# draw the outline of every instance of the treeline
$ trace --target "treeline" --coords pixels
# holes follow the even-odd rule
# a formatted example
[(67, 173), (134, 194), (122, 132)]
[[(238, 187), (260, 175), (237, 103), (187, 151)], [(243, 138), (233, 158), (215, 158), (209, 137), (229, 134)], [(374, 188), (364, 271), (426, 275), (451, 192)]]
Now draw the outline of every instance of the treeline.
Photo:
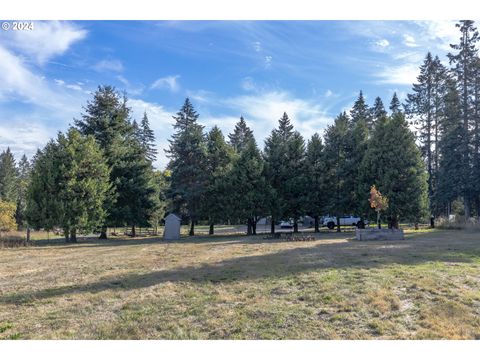
[(190, 220), (190, 235), (194, 234), (195, 223), (200, 220), (208, 221), (211, 234), (214, 230), (214, 224), (230, 222), (247, 224), (247, 234), (255, 234), (257, 220), (267, 216), (271, 218), (271, 232), (275, 232), (274, 223), (282, 219), (293, 219), (294, 231), (298, 231), (298, 220), (306, 214), (315, 218), (315, 231), (319, 231), (319, 218), (327, 213), (339, 216), (353, 213), (361, 215), (364, 219), (372, 216), (368, 202), (370, 186), (374, 184), (389, 200), (390, 206), (386, 213), (390, 227), (398, 227), (399, 220), (419, 221), (426, 216), (427, 195), (427, 178), (420, 151), (403, 113), (396, 95), (392, 99), (390, 116), (385, 110), (380, 98), (376, 99), (374, 107), (370, 109), (361, 92), (351, 111), (339, 114), (334, 123), (326, 129), (323, 142), (320, 134), (314, 134), (307, 142), (293, 126), (286, 112), (278, 121), (278, 126), (265, 141), (263, 152), (259, 149), (252, 131), (241, 117), (227, 141), (216, 125), (206, 135), (198, 121), (198, 115), (188, 98), (176, 116), (175, 133), (172, 137), (168, 151), (170, 180), (167, 198), (171, 199), (169, 209)]
[(452, 214), (454, 206), (463, 206), (462, 212), (467, 219), (474, 215), (480, 217), (480, 60), (478, 54), (479, 35), (473, 21), (465, 20), (456, 25), (461, 34), (459, 44), (451, 44), (452, 52), (447, 54), (450, 67), (443, 65), (438, 57), (428, 53), (420, 69), (420, 74), (411, 94), (409, 94), (405, 106), (406, 114), (411, 117), (418, 130), (418, 137), (428, 173), (428, 188), (429, 210), (435, 216)]
[[(294, 219), (294, 231), (298, 230), (298, 221), (304, 214), (315, 218), (315, 231), (319, 231), (319, 218), (326, 213), (338, 217), (354, 213), (365, 219), (374, 218), (368, 202), (370, 186), (374, 185), (390, 202), (385, 214), (390, 227), (398, 227), (399, 220), (417, 222), (432, 216), (449, 215), (454, 207), (463, 206), (466, 218), (480, 215), (480, 64), (476, 46), (478, 34), (471, 21), (461, 21), (458, 25), (461, 35), (459, 44), (452, 45), (452, 53), (448, 54), (451, 67), (444, 66), (438, 58), (427, 54), (416, 83), (403, 106), (395, 93), (387, 112), (379, 96), (369, 107), (361, 91), (350, 112), (341, 112), (321, 136), (316, 134), (306, 141), (295, 128), (285, 112), (260, 149), (250, 128), (242, 116), (227, 140), (216, 125), (206, 133), (191, 102), (187, 98), (175, 117), (174, 133), (166, 150), (169, 162), (165, 171), (156, 171), (152, 165), (156, 158), (155, 138), (146, 113), (140, 122), (132, 120), (127, 98), (109, 86), (100, 86), (86, 106), (83, 114), (65, 134), (61, 133), (34, 156), (30, 164), (25, 155), (17, 165), (9, 149), (0, 154), (0, 200), (11, 205), (1, 207), (14, 210), (17, 225), (43, 229), (62, 228), (67, 241), (75, 241), (77, 232), (101, 231), (100, 238), (107, 238), (106, 227), (130, 226), (133, 237), (137, 226), (157, 226), (167, 212), (174, 212), (190, 223), (190, 234), (194, 235), (195, 225), (201, 221), (210, 225), (210, 233), (214, 233), (214, 225), (224, 223), (245, 223), (249, 234), (255, 234), (257, 221), (270, 216), (273, 233), (275, 223), (284, 219)], [(417, 129), (417, 136), (411, 131), (407, 117)]]
[(101, 230), (100, 238), (107, 238), (107, 226), (130, 226), (133, 237), (137, 226), (157, 226), (164, 214), (166, 179), (163, 172), (155, 170), (152, 163), (156, 158), (155, 139), (146, 113), (140, 123), (131, 120), (131, 111), (127, 104), (127, 99), (109, 86), (100, 86), (85, 108), (85, 112), (66, 133), (60, 133), (33, 157), (31, 165), (23, 156), (18, 168), (9, 149), (2, 153), (0, 160), (0, 195), (2, 200), (16, 203), (16, 223), (22, 227), (29, 226), (33, 228), (49, 230), (62, 228), (67, 242), (76, 242), (77, 233), (88, 233)]

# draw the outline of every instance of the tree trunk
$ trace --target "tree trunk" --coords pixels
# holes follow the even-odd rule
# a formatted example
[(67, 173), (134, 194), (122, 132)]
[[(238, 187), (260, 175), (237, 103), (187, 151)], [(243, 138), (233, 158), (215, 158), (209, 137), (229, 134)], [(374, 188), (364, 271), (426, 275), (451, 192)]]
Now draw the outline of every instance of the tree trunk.
[(214, 233), (214, 225), (215, 224), (211, 223), (209, 229), (209, 235), (213, 235)]
[(30, 228), (27, 224), (27, 229), (26, 242), (29, 243), (30, 241)]
[(298, 233), (298, 222), (295, 218), (293, 226), (293, 231), (294, 233)]
[(378, 229), (381, 229), (380, 214), (380, 212), (377, 212), (377, 221)]
[(251, 218), (248, 218), (247, 221), (247, 235), (252, 235), (252, 225)]
[(432, 215), (430, 218), (430, 228), (433, 228), (431, 229), (435, 228), (435, 223), (434, 218)]
[(391, 229), (398, 229), (398, 218), (395, 216), (390, 216), (388, 220), (388, 228)]
[(314, 232), (317, 233), (319, 232), (319, 216), (317, 215), (318, 216), (314, 216)]
[(252, 217), (252, 234), (255, 235), (257, 234), (256, 231), (257, 222), (254, 217), (253, 219)]
[(189, 236), (194, 236), (194, 232), (195, 222), (192, 218), (191, 223), (189, 234)]
[(337, 230), (335, 231), (340, 232), (341, 232), (340, 223), (340, 217), (337, 216), (336, 221), (337, 219)]
[(70, 236), (69, 229), (64, 229), (64, 232), (65, 242), (68, 243), (70, 242)]
[(469, 199), (467, 195), (465, 196), (464, 197), (464, 207), (465, 217), (466, 221), (468, 221), (471, 215)]
[(136, 232), (135, 225), (132, 225), (131, 228), (131, 237), (136, 237)]
[(272, 235), (275, 234), (275, 221), (273, 215), (271, 218), (271, 225), (270, 232)]
[(72, 230), (71, 228), (70, 235), (70, 242), (75, 243), (77, 242), (76, 230), (74, 227)]
[(107, 239), (107, 227), (105, 226), (104, 225), (101, 229), (100, 236), (99, 234), (99, 239)]

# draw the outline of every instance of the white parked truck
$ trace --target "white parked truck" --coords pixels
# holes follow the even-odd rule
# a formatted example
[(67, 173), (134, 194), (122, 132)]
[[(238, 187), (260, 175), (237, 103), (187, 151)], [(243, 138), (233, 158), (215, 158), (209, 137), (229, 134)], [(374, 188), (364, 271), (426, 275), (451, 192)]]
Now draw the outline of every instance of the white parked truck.
[[(362, 221), (360, 217), (351, 215), (347, 215), (349, 216), (342, 216), (339, 218), (340, 226), (352, 226), (361, 227), (361, 221)], [(329, 216), (327, 216), (323, 218), (323, 222), (322, 224), (330, 229), (336, 228), (337, 224), (337, 217)], [(365, 219), (363, 222), (365, 225), (369, 223)]]

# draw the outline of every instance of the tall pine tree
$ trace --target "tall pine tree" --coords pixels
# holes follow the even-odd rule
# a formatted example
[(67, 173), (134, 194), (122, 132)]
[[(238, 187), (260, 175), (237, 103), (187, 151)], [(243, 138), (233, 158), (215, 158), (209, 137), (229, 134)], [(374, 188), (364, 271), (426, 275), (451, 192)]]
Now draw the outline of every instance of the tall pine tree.
[(305, 173), (306, 177), (306, 188), (305, 207), (307, 214), (314, 218), (314, 231), (319, 233), (319, 221), (320, 217), (327, 208), (326, 204), (329, 196), (328, 193), (326, 174), (326, 162), (324, 148), (321, 137), (316, 132), (307, 144)]
[(232, 160), (234, 156), (234, 151), (232, 147), (226, 143), (225, 139), (220, 129), (215, 125), (207, 135), (206, 146), (207, 154), (205, 171), (207, 178), (203, 204), (203, 214), (208, 220), (210, 228), (209, 233), (214, 234), (214, 224), (219, 222), (228, 220), (230, 201), (230, 194), (227, 190), (227, 175), (232, 165)]
[(475, 77), (475, 67), (478, 51), (476, 44), (480, 38), (477, 30), (474, 26), (474, 22), (470, 20), (463, 20), (455, 26), (461, 31), (460, 43), (450, 45), (457, 53), (448, 53), (450, 64), (454, 66), (452, 70), (455, 77), (461, 100), (461, 117), (463, 121), (464, 132), (465, 136), (463, 140), (462, 149), (463, 156), (462, 161), (463, 186), (464, 192), (463, 196), (465, 215), (467, 219), (471, 216), (471, 211), (472, 193), (474, 189), (472, 185), (474, 180), (472, 177), (472, 157), (470, 127), (475, 123), (474, 116), (475, 112), (474, 101)]
[(249, 142), (253, 139), (253, 132), (247, 125), (242, 115), (239, 121), (235, 126), (233, 133), (228, 135), (230, 144), (238, 154), (239, 153), (244, 150)]
[(201, 204), (206, 186), (206, 178), (205, 169), (207, 161), (207, 153), (205, 137), (203, 133), (203, 126), (197, 123), (198, 115), (188, 97), (179, 112), (173, 117), (175, 120), (174, 128), (176, 131), (172, 136), (169, 149), (166, 150), (169, 161), (168, 168), (171, 172), (171, 188), (170, 196), (172, 200), (173, 210), (176, 211), (190, 219), (190, 235), (194, 235), (194, 226), (201, 213)]
[[(395, 113), (392, 117), (377, 123), (374, 130), (362, 163), (362, 180), (363, 184), (375, 185), (380, 192), (389, 199), (389, 206), (386, 212), (390, 228), (398, 228), (399, 219), (417, 222), (424, 216), (427, 205), (427, 183), (426, 174), (420, 151), (416, 144), (414, 135), (410, 130), (402, 113)], [(364, 192), (364, 197), (368, 199), (368, 192)]]

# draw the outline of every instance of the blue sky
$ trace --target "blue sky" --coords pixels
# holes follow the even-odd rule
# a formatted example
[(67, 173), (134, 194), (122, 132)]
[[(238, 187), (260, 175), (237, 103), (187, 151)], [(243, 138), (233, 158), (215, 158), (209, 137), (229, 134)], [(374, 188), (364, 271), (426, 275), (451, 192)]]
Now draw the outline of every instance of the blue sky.
[(438, 54), (445, 63), (449, 45), (459, 37), (454, 21), (164, 21), (98, 21), (36, 22), (32, 31), (0, 31), (0, 150), (9, 146), (18, 157), (25, 153), (30, 157), (59, 131), (64, 131), (82, 111), (82, 107), (99, 84), (110, 84), (127, 91), (134, 116), (138, 120), (146, 109), (156, 134), (160, 154), (156, 166), (162, 169), (167, 161), (162, 150), (168, 146), (168, 139), (172, 133), (173, 116), (188, 95), (200, 114), (200, 122), (208, 129), (217, 124), (226, 134), (231, 132), (240, 115), (244, 116), (262, 147), (264, 139), (275, 126), (284, 111), (288, 113), (297, 129), (308, 139), (315, 131), (321, 133), (339, 112), (350, 109), (361, 88), (370, 105), (378, 95), (388, 104), (394, 91), (403, 99), (409, 91), (427, 51)]

